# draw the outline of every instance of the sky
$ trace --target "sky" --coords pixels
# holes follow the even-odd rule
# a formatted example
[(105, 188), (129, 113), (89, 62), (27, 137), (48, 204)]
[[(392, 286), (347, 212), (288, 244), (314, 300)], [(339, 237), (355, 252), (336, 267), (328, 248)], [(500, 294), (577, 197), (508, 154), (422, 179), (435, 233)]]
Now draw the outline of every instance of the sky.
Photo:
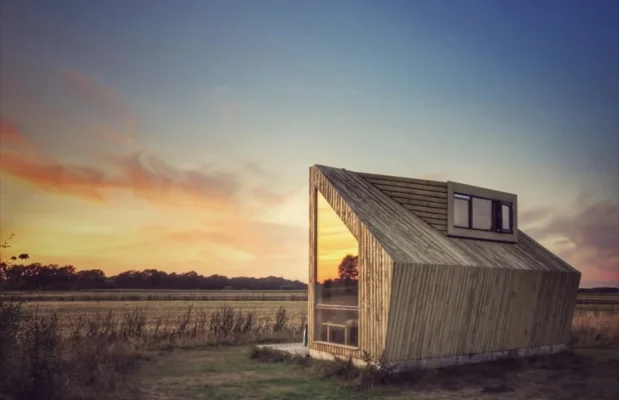
[(277, 276), (308, 281), (308, 167), (319, 164), (365, 172), (455, 181), (518, 194), (520, 228), (582, 272), (581, 286), (619, 285), (619, 7), (618, 1), (558, 0), (309, 1), (62, 1), (0, 0), (0, 239), (13, 234), (11, 252), (29, 252), (33, 261), (74, 265), (77, 269), (102, 268), (108, 275), (131, 269), (154, 268), (167, 271), (234, 276)]

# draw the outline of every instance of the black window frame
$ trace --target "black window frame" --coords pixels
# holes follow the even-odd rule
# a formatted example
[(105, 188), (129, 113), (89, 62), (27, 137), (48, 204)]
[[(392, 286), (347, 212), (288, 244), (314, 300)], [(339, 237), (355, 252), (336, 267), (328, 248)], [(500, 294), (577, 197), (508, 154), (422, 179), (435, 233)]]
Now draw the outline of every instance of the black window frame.
[[(496, 204), (496, 218), (497, 218), (495, 227), (496, 232), (509, 234), (513, 233), (513, 204), (507, 201), (495, 200), (493, 204)], [(509, 229), (505, 229), (503, 226), (503, 206), (507, 206), (509, 210)]]
[[(480, 196), (457, 192), (454, 192), (451, 201), (458, 199), (463, 200), (467, 200), (468, 204), (468, 226), (456, 225), (454, 221), (455, 228), (487, 232), (494, 232), (506, 234), (513, 234), (513, 203), (508, 201), (498, 200)], [(473, 228), (473, 198), (488, 200), (492, 202), (491, 208), (492, 216), (491, 215), (492, 225), (490, 229)], [(503, 219), (503, 206), (507, 206), (509, 209), (509, 218), (510, 224), (509, 229), (505, 229), (502, 225)]]

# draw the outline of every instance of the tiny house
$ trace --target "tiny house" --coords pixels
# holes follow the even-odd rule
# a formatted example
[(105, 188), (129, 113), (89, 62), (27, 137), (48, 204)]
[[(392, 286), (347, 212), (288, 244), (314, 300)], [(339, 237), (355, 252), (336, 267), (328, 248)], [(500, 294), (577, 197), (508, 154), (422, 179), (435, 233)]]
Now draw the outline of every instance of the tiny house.
[(324, 359), (343, 358), (362, 364), (369, 360), (378, 360), (395, 367), (426, 367), (451, 365), (559, 352), (565, 348), (571, 337), (570, 329), (581, 273), (518, 229), (518, 195), (450, 181), (444, 182), (364, 173), (318, 165), (309, 169), (310, 197), (310, 235), (308, 309), (308, 348), (311, 357)]

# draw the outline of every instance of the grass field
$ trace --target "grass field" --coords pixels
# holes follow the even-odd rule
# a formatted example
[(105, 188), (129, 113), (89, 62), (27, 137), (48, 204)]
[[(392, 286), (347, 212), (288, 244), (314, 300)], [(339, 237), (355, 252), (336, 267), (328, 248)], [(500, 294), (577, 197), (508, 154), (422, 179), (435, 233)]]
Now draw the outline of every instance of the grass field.
[[(264, 297), (280, 295), (281, 292), (231, 293), (252, 298), (240, 301), (231, 295), (224, 300), (183, 300), (196, 292), (180, 291), (122, 291), (112, 292), (94, 291), (79, 293), (91, 300), (75, 300), (72, 293), (42, 293), (43, 300), (16, 302), (0, 296), (0, 392), (14, 393), (15, 397), (3, 397), (9, 399), (29, 398), (78, 400), (95, 399), (169, 399), (192, 398), (224, 399), (247, 398), (261, 399), (314, 398), (396, 399), (413, 398), (428, 399), (477, 398), (484, 386), (473, 378), (460, 382), (456, 387), (430, 380), (421, 388), (381, 386), (366, 393), (347, 386), (365, 378), (341, 365), (327, 366), (326, 372), (315, 366), (291, 365), (286, 363), (258, 362), (247, 358), (248, 344), (278, 341), (300, 341), (307, 315), (307, 301), (260, 300)], [(608, 375), (619, 363), (589, 363), (597, 372), (581, 372), (582, 359), (571, 369), (548, 374), (545, 368), (526, 369), (516, 373), (504, 373), (510, 385), (518, 387), (515, 391), (495, 395), (484, 393), (484, 398), (519, 399), (529, 398), (539, 389), (543, 399), (605, 398), (607, 391), (617, 389), (617, 380), (611, 382)], [(612, 348), (619, 345), (619, 306), (603, 304), (578, 304), (572, 326), (576, 347), (580, 349)], [(491, 374), (481, 379), (486, 383), (494, 379)], [(157, 302), (153, 296), (170, 296)], [(128, 296), (137, 296), (138, 300), (127, 300)], [(67, 296), (62, 301), (53, 296)], [(338, 379), (324, 379), (325, 374)]]
[[(302, 291), (260, 291), (194, 291), (172, 290), (161, 291), (145, 290), (99, 290), (76, 292), (45, 292), (39, 293), (11, 292), (10, 297), (25, 300), (24, 308), (42, 316), (57, 315), (62, 326), (73, 325), (79, 320), (83, 322), (111, 314), (114, 319), (122, 319), (128, 313), (138, 310), (146, 319), (146, 328), (149, 329), (157, 325), (176, 326), (181, 319), (191, 321), (209, 318), (212, 311), (228, 305), (238, 312), (251, 314), (256, 321), (267, 323), (274, 318), (278, 307), (285, 307), (287, 314), (287, 319), (291, 324), (298, 325), (305, 322), (307, 311), (306, 293)], [(580, 324), (588, 318), (593, 318), (598, 314), (619, 314), (619, 295), (584, 295), (579, 297), (580, 303), (576, 305), (575, 320)]]
[(486, 364), (449, 368), (423, 373), (419, 371), (390, 378), (358, 370), (343, 362), (328, 363), (304, 359), (288, 359), (266, 352), (256, 351), (244, 346), (215, 349), (183, 350), (154, 354), (139, 365), (135, 377), (135, 394), (151, 399), (202, 399), (225, 400), (239, 399), (272, 400), (294, 399), (389, 400), (420, 399), (429, 400), (495, 399), (508, 400), (540, 399), (549, 400), (614, 400), (619, 387), (616, 370), (619, 365), (619, 349), (597, 350), (579, 350), (572, 354), (521, 361), (498, 362)]
[(220, 308), (225, 305), (229, 305), (237, 311), (254, 313), (257, 317), (264, 318), (272, 317), (279, 307), (285, 307), (290, 317), (295, 318), (307, 311), (307, 303), (295, 301), (166, 301), (162, 302), (146, 301), (107, 301), (103, 302), (89, 301), (60, 302), (54, 301), (46, 301), (44, 302), (30, 302), (23, 305), (28, 309), (37, 310), (40, 315), (48, 315), (55, 312), (60, 316), (76, 316), (80, 315), (89, 316), (97, 314), (106, 313), (111, 310), (119, 314), (139, 309), (147, 313), (150, 318), (174, 318), (186, 314), (190, 308), (197, 314), (203, 312), (208, 314), (212, 311)]
[(24, 304), (24, 309), (42, 316), (56, 315), (62, 327), (74, 327), (78, 324), (86, 324), (90, 321), (109, 319), (120, 324), (125, 320), (139, 318), (144, 320), (144, 329), (151, 330), (157, 327), (172, 330), (177, 328), (183, 321), (190, 326), (203, 325), (209, 320), (214, 312), (228, 306), (238, 315), (250, 315), (254, 323), (266, 326), (273, 321), (279, 308), (283, 307), (286, 311), (287, 324), (299, 330), (304, 322), (307, 311), (307, 303), (296, 301), (166, 301), (159, 302), (151, 301), (77, 301), (69, 302), (45, 301), (43, 302), (29, 302)]
[[(125, 301), (299, 301), (303, 302), (307, 301), (307, 290), (284, 290), (262, 291), (236, 290), (89, 290), (87, 291), (51, 291), (21, 292), (17, 291), (7, 292), (6, 295), (26, 301), (41, 302), (49, 301), (56, 302), (110, 301), (114, 302)], [(619, 294), (592, 294), (582, 293), (577, 296), (577, 305), (592, 305), (614, 307), (619, 308)]]

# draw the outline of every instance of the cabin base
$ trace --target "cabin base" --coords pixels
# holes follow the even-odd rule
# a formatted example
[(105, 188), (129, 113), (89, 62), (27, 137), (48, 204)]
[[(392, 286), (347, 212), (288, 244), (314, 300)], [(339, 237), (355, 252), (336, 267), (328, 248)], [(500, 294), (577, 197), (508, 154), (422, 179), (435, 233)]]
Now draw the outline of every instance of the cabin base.
[[(543, 355), (555, 354), (567, 350), (567, 345), (553, 345), (534, 348), (530, 348), (502, 351), (465, 355), (448, 356), (442, 357), (386, 363), (385, 367), (394, 372), (399, 372), (412, 369), (428, 369), (487, 362), (495, 361), (505, 359), (515, 359)], [(312, 358), (326, 360), (342, 360), (347, 361), (348, 357), (338, 356), (325, 352), (309, 349), (309, 356)], [(352, 359), (353, 364), (359, 367), (368, 366), (365, 361), (358, 359)]]
[[(350, 358), (343, 356), (335, 355), (327, 352), (310, 349), (309, 354), (310, 358), (329, 361), (337, 361), (335, 360), (348, 361)], [(365, 361), (355, 358), (351, 358), (353, 364), (358, 367), (366, 367), (367, 363)]]
[(567, 349), (567, 345), (553, 345), (534, 348), (529, 348), (465, 355), (459, 355), (398, 362), (388, 363), (386, 366), (396, 372), (417, 368), (428, 369), (470, 364), (474, 364), (494, 361), (506, 359), (514, 359), (559, 353)]

